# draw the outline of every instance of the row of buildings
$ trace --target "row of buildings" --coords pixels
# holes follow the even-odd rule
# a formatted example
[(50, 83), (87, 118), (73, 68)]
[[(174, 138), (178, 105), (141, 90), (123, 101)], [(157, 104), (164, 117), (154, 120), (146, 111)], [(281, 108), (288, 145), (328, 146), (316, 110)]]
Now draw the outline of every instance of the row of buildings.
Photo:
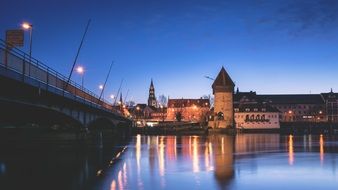
[(260, 129), (279, 128), (281, 122), (300, 122), (304, 123), (311, 122), (327, 122), (338, 123), (338, 93), (331, 91), (327, 93), (315, 94), (302, 94), (262, 95), (252, 91), (248, 92), (240, 92), (238, 88), (234, 91), (235, 85), (230, 77), (223, 67), (222, 68), (212, 86), (214, 98), (214, 103), (207, 99), (169, 99), (167, 105), (159, 105), (156, 100), (154, 84), (152, 80), (149, 90), (148, 104), (137, 104), (135, 107), (128, 109), (132, 116), (141, 125), (155, 125), (162, 122), (172, 122), (176, 121), (185, 122), (200, 123), (215, 128), (223, 128), (236, 126), (236, 128), (251, 129)]

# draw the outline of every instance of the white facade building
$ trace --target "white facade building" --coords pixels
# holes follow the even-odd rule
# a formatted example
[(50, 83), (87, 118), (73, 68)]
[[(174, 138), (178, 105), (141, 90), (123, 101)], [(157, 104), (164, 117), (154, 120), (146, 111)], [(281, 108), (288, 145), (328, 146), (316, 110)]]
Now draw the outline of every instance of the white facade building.
[(241, 129), (278, 129), (280, 128), (279, 117), (279, 112), (277, 111), (272, 110), (269, 108), (244, 108), (243, 110), (239, 108), (235, 108), (235, 118), (236, 128)]

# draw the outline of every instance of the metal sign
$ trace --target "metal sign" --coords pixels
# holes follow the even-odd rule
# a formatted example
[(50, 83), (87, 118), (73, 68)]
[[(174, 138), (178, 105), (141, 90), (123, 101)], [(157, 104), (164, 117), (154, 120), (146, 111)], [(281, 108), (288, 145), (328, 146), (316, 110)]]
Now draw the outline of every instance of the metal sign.
[(18, 47), (22, 47), (24, 43), (24, 31), (19, 29), (15, 29), (17, 30), (7, 30), (6, 33), (6, 42), (11, 45), (14, 46)]

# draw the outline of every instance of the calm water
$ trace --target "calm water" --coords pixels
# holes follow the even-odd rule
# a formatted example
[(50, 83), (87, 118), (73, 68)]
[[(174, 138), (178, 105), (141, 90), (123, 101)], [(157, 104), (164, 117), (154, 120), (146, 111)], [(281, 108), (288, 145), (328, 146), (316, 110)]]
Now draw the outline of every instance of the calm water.
[(277, 134), (242, 134), (235, 137), (223, 135), (219, 135), (203, 137), (199, 136), (137, 136), (132, 139), (125, 150), (115, 157), (117, 151), (121, 151), (125, 146), (112, 147), (113, 151), (100, 151), (85, 153), (74, 151), (37, 151), (29, 152), (24, 151), (6, 152), (0, 155), (0, 189), (147, 189), (271, 189), (338, 189), (338, 178), (336, 174), (336, 160), (338, 160), (338, 138), (314, 135), (306, 136), (281, 136)]
[(193, 136), (178, 137), (172, 136), (136, 136), (128, 147), (128, 151), (122, 156), (118, 164), (106, 171), (105, 178), (98, 187), (105, 189), (226, 189), (324, 189), (338, 189), (338, 178), (336, 174), (336, 159), (338, 162), (338, 141), (322, 136), (282, 136), (275, 134), (247, 134), (234, 137), (222, 135), (205, 137)]

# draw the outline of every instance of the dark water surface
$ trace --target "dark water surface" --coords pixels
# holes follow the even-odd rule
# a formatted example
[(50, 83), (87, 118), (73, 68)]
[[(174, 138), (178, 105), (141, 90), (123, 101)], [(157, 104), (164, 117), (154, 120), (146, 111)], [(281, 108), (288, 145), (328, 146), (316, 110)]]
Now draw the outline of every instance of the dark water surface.
[(113, 151), (95, 151), (88, 153), (73, 151), (61, 151), (29, 152), (24, 151), (6, 152), (0, 154), (0, 189), (187, 189), (305, 189), (338, 189), (338, 179), (336, 175), (336, 161), (338, 157), (338, 138), (319, 135), (293, 136), (281, 136), (277, 134), (241, 134), (234, 137), (225, 135), (201, 136), (134, 136), (126, 149), (115, 157), (117, 150), (121, 151), (122, 146), (112, 147)]

